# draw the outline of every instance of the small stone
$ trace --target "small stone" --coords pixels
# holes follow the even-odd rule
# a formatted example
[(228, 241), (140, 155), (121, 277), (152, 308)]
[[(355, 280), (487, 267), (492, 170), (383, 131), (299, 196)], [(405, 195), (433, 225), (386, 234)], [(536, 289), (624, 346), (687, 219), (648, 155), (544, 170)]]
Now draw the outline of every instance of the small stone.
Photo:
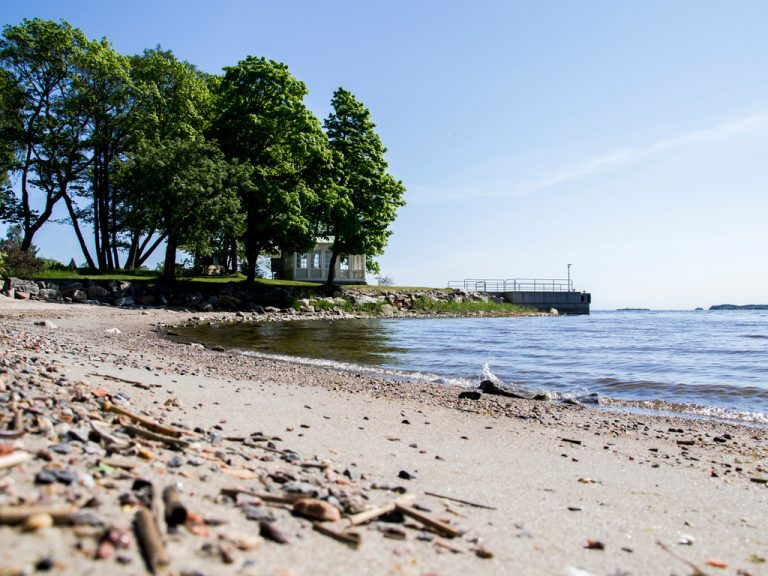
[(328, 521), (333, 522), (341, 519), (340, 511), (332, 505), (324, 501), (310, 498), (305, 498), (296, 501), (293, 506), (294, 513), (312, 519), (323, 521)]
[(52, 329), (56, 329), (57, 325), (51, 321), (49, 320), (44, 320), (40, 321), (36, 321), (34, 325), (41, 326)]
[(36, 571), (48, 571), (54, 569), (54, 561), (50, 557), (46, 557), (39, 560), (35, 565)]
[(248, 520), (263, 522), (273, 522), (275, 519), (274, 515), (269, 510), (262, 506), (246, 505), (242, 509), (245, 515)]
[(53, 473), (49, 471), (44, 469), (37, 473), (34, 480), (35, 484), (40, 484), (44, 485), (51, 484), (57, 482), (57, 478)]
[(49, 446), (50, 450), (59, 454), (67, 455), (72, 453), (72, 449), (69, 445), (64, 443), (54, 444)]
[(412, 480), (417, 478), (418, 477), (414, 474), (404, 470), (402, 470), (398, 473), (398, 477), (402, 479), (408, 480)]
[(115, 334), (115, 335), (123, 333), (117, 328), (115, 327), (104, 330), (106, 331), (105, 332), (105, 333), (110, 334)]
[(47, 528), (52, 527), (54, 522), (52, 517), (46, 513), (36, 513), (38, 514), (33, 514), (26, 518), (22, 527), (24, 531), (36, 531)]
[(171, 458), (167, 465), (168, 465), (169, 468), (179, 468), (183, 466), (184, 462), (182, 458), (177, 455)]

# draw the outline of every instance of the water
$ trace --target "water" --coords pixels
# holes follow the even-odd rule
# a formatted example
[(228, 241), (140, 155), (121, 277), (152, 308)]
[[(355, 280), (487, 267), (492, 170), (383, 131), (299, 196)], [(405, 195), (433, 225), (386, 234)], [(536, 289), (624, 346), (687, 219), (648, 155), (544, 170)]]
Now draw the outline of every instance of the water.
[(768, 311), (618, 311), (596, 312), (588, 316), (509, 318), (403, 319), (350, 320), (329, 322), (305, 321), (196, 327), (183, 332), (182, 339), (248, 350), (252, 353), (296, 357), (306, 362), (386, 375), (395, 378), (413, 378), (453, 385), (475, 386), (482, 377), (494, 377), (506, 384), (535, 392), (546, 391), (565, 397), (598, 392), (604, 405), (630, 410), (682, 413), (768, 424)]

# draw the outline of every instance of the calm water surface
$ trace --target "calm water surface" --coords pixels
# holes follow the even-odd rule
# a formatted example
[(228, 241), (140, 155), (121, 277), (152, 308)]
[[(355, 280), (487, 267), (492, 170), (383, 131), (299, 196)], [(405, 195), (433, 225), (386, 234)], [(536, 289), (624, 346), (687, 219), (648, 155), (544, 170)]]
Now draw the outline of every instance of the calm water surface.
[(604, 404), (635, 410), (670, 411), (768, 423), (768, 311), (618, 311), (596, 312), (588, 316), (512, 318), (405, 319), (348, 320), (329, 322), (305, 321), (275, 323), (205, 326), (185, 330), (181, 338), (272, 355), (299, 357), (310, 363), (331, 364), (347, 369), (382, 373), (391, 377), (406, 377), (474, 387), (481, 377), (493, 375), (505, 383), (533, 391), (547, 391), (566, 396), (598, 391)]

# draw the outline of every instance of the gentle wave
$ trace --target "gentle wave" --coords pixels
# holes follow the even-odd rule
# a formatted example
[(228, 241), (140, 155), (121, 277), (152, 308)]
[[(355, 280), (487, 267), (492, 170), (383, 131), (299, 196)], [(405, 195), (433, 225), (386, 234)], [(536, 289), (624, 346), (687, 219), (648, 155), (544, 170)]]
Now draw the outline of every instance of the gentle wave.
[(596, 312), (590, 316), (568, 317), (351, 320), (335, 322), (298, 321), (287, 323), (242, 324), (214, 327), (197, 327), (181, 338), (248, 350), (255, 353), (385, 377), (475, 387), (480, 379), (492, 375), (509, 385), (562, 398), (598, 392), (607, 405), (628, 410), (653, 411), (763, 423), (768, 413), (768, 311), (693, 312), (650, 312)]

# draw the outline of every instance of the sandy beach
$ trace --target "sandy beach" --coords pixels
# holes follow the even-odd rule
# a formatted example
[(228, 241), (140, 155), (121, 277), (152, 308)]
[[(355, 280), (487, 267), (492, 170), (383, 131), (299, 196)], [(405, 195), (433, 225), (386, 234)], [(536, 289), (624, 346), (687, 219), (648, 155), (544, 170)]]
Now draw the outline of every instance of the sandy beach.
[[(132, 527), (143, 492), (137, 479), (154, 484), (157, 517), (168, 563), (157, 570), (169, 574), (247, 574), (280, 576), (317, 574), (426, 575), (478, 574), (609, 575), (768, 574), (768, 430), (710, 421), (623, 413), (602, 409), (484, 395), (478, 400), (459, 398), (460, 389), (382, 379), (169, 341), (158, 332), (158, 326), (180, 324), (202, 314), (179, 311), (17, 301), (0, 296), (0, 414), (4, 432), (13, 429), (13, 415), (23, 413), (24, 434), (0, 438), (3, 454), (27, 453), (27, 460), (0, 470), (0, 505), (5, 512), (21, 505), (72, 506), (90, 514), (52, 527), (1, 525), (0, 574), (24, 574), (46, 569), (58, 574), (143, 574), (147, 569)], [(293, 503), (269, 502), (269, 496), (287, 497), (289, 493), (322, 500), (342, 517), (320, 525), (351, 541), (360, 538), (356, 548), (314, 529), (313, 521), (291, 511)], [(104, 406), (108, 404), (181, 432), (183, 443), (128, 435), (137, 422)], [(190, 514), (186, 524), (168, 532), (160, 493), (175, 482)], [(400, 512), (351, 527), (355, 514), (390, 503), (406, 495), (414, 496)], [(278, 528), (290, 543), (275, 543), (264, 524)], [(109, 539), (108, 527), (126, 537)], [(440, 522), (431, 528), (417, 515)], [(217, 312), (216, 319), (236, 317)]]

